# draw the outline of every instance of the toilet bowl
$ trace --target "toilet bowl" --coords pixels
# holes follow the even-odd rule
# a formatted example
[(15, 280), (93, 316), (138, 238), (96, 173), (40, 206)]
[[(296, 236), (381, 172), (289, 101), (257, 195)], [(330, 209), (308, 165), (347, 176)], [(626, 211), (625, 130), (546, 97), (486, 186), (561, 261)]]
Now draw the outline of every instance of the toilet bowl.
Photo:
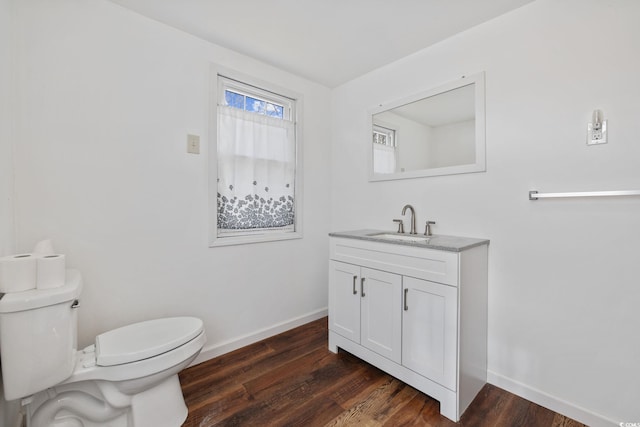
[(94, 344), (78, 351), (76, 344), (78, 298), (82, 287), (81, 275), (76, 271), (68, 269), (66, 285), (58, 288), (10, 293), (0, 298), (0, 357), (2, 361), (3, 384), (7, 400), (22, 399), (29, 427), (179, 427), (187, 417), (187, 411), (177, 374), (196, 358), (206, 341), (202, 320), (192, 317), (178, 317), (157, 319), (133, 324), (97, 335)]

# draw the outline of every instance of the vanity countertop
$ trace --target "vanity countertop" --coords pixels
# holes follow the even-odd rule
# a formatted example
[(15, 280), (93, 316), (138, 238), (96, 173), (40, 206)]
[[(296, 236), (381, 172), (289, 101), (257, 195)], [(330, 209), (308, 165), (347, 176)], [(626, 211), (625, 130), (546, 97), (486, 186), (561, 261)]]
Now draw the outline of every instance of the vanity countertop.
[[(485, 239), (441, 235), (423, 236), (425, 239), (418, 241), (396, 240), (380, 237), (376, 235), (387, 235), (410, 236), (408, 233), (400, 234), (382, 230), (364, 229), (358, 230), (329, 233), (329, 236), (334, 237), (355, 239), (417, 247), (454, 252), (460, 252), (480, 245), (489, 244), (489, 240)], [(419, 234), (415, 236), (422, 236)]]

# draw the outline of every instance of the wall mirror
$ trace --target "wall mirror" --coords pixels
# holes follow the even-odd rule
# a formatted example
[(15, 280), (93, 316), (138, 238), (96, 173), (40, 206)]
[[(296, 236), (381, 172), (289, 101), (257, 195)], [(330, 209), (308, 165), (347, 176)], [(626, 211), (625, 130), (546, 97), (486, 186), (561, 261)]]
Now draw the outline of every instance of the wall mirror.
[(477, 172), (486, 171), (485, 156), (485, 100), (484, 73), (478, 73), (384, 105), (379, 105), (370, 110), (369, 114), (371, 131), (368, 145), (370, 181), (389, 180)]

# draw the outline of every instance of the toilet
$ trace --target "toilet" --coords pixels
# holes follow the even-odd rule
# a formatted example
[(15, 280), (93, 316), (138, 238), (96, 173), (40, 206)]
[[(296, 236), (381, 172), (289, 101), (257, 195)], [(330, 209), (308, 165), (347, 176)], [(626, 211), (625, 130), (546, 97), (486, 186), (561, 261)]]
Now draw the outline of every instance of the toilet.
[(75, 270), (67, 270), (65, 285), (56, 288), (31, 290), (4, 294), (0, 299), (0, 360), (6, 400), (22, 399), (28, 427), (180, 427), (186, 418), (187, 411), (177, 374), (189, 365), (199, 354), (206, 340), (202, 320), (192, 317), (164, 318), (137, 323), (106, 332), (97, 336), (93, 345), (77, 350), (77, 312), (82, 285), (81, 274)]

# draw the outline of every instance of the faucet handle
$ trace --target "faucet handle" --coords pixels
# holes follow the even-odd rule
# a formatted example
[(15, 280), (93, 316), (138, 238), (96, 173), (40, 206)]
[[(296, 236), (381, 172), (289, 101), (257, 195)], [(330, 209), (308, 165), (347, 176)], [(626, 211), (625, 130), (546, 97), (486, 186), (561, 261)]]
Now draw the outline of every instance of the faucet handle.
[(398, 229), (397, 233), (404, 233), (404, 228), (402, 219), (394, 219), (393, 222), (397, 222), (398, 224)]
[(437, 223), (434, 221), (426, 221), (424, 235), (426, 236), (430, 236), (432, 235), (431, 230), (431, 225), (433, 225)]

